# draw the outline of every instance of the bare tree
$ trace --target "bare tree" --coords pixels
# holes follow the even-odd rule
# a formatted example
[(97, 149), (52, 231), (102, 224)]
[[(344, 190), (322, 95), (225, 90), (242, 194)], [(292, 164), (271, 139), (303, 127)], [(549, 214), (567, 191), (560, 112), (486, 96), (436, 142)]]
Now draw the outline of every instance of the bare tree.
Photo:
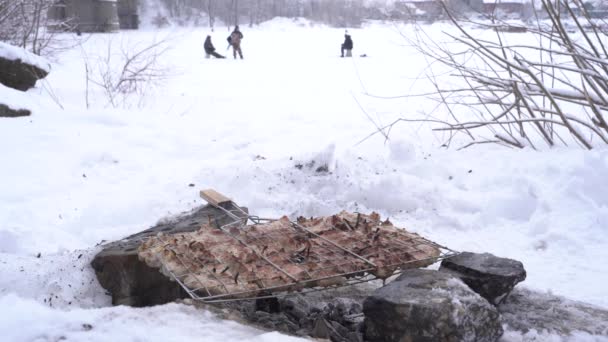
[(51, 53), (65, 44), (57, 35), (58, 30), (49, 30), (49, 26), (60, 27), (66, 30), (71, 26), (70, 21), (66, 20), (60, 23), (51, 21), (48, 16), (49, 11), (57, 2), (57, 0), (0, 0), (0, 41), (5, 41), (11, 44), (22, 47), (38, 55)]
[[(243, 22), (247, 22), (251, 25), (258, 24), (263, 21), (279, 16), (292, 18), (303, 17), (340, 27), (360, 25), (365, 17), (366, 9), (381, 6), (369, 1), (366, 5), (363, 1), (351, 0), (220, 0), (162, 0), (170, 16), (178, 22), (184, 22), (203, 14), (209, 18), (209, 24), (212, 29), (216, 18), (229, 25), (233, 25)], [(371, 19), (379, 19), (375, 17)]]
[(0, 0), (0, 40), (7, 41), (13, 44), (30, 50), (35, 53), (39, 54), (45, 44), (47, 43), (43, 37), (44, 29), (41, 24), (46, 22), (46, 13), (52, 4), (49, 0)]
[(142, 105), (146, 94), (150, 87), (165, 79), (169, 71), (160, 65), (160, 58), (167, 52), (169, 39), (165, 38), (144, 46), (133, 45), (128, 42), (122, 41), (119, 47), (115, 47), (113, 41), (109, 41), (104, 54), (93, 58), (96, 69), (91, 66), (91, 61), (85, 54), (86, 88), (86, 99), (88, 107), (89, 93), (89, 83), (100, 87), (106, 95), (107, 104), (113, 107), (130, 105), (129, 99), (135, 96), (138, 100), (137, 105)]
[[(425, 37), (419, 37), (412, 42), (431, 63), (446, 66), (453, 76), (460, 79), (460, 87), (444, 87), (432, 74), (431, 81), (435, 87), (435, 91), (427, 94), (417, 94), (438, 100), (447, 109), (448, 117), (401, 118), (396, 122), (413, 121), (424, 121), (433, 124), (436, 131), (450, 132), (446, 142), (448, 146), (455, 135), (463, 134), (471, 141), (464, 146), (485, 143), (497, 143), (513, 147), (537, 147), (542, 144), (549, 146), (577, 144), (589, 150), (596, 144), (608, 144), (608, 126), (605, 119), (608, 109), (608, 53), (605, 45), (607, 34), (600, 22), (592, 19), (580, 0), (541, 0), (548, 25), (538, 20), (534, 26), (526, 27), (502, 22), (494, 17), (487, 21), (475, 23), (495, 32), (495, 39), (483, 39), (469, 31), (463, 24), (464, 20), (446, 7), (446, 12), (451, 22), (459, 30), (457, 34), (446, 33), (451, 40), (460, 43), (459, 49), (434, 42)], [(535, 44), (508, 44), (504, 32), (516, 32), (527, 31), (536, 37)]]
[(214, 32), (215, 18), (215, 12), (213, 4), (214, 4), (214, 0), (207, 0), (207, 7), (206, 9), (208, 17), (209, 22), (209, 26), (212, 32), (213, 30)]

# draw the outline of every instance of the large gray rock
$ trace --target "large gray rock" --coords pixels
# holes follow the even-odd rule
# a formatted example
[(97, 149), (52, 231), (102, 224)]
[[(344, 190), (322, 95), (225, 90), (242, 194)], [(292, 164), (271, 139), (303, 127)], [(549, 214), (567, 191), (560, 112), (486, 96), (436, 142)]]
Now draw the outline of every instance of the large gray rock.
[(31, 111), (26, 109), (13, 109), (8, 106), (1, 103), (0, 104), (0, 117), (7, 117), (11, 118), (18, 117), (27, 116), (31, 115)]
[(0, 42), (0, 82), (8, 87), (23, 91), (25, 91), (35, 86), (37, 80), (44, 78), (49, 74), (50, 67), (46, 61), (40, 57), (27, 52), (23, 49)]
[(405, 272), (394, 281), (376, 291), (364, 301), (365, 327), (365, 340), (375, 342), (389, 342), (474, 341), (495, 341), (502, 335), (503, 331), (496, 308), (490, 304), (458, 279), (446, 273), (429, 270), (413, 269)]
[(521, 262), (510, 259), (497, 257), (488, 253), (480, 254), (468, 252), (464, 252), (456, 256), (443, 260), (441, 264), (440, 271), (449, 273), (463, 280), (470, 288), (495, 305), (498, 305), (512, 290), (516, 284), (526, 279), (526, 272)]
[(99, 282), (112, 296), (113, 305), (146, 306), (161, 304), (188, 297), (187, 293), (175, 282), (163, 275), (158, 269), (150, 267), (138, 259), (138, 247), (145, 239), (160, 232), (168, 234), (193, 231), (198, 229), (203, 223), (207, 223), (209, 219), (217, 220), (218, 224), (222, 225), (232, 221), (223, 211), (210, 206), (206, 206), (167, 222), (161, 223), (151, 228), (118, 241), (106, 244), (101, 252), (96, 255), (91, 264), (96, 273)]

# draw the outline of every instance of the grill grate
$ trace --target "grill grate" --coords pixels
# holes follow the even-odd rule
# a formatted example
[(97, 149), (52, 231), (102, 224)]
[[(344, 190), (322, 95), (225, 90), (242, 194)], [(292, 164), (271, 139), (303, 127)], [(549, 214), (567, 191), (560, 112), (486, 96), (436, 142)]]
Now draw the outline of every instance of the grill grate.
[(415, 234), (394, 227), (388, 221), (380, 222), (378, 215), (353, 214), (344, 212), (327, 218), (289, 220), (285, 217), (278, 220), (264, 219), (248, 214), (230, 200), (222, 203), (210, 203), (224, 212), (234, 220), (228, 224), (221, 226), (211, 220), (195, 232), (156, 236), (145, 242), (139, 249), (140, 258), (163, 272), (178, 283), (193, 299), (205, 302), (218, 302), (283, 296), (295, 292), (306, 293), (387, 278), (409, 268), (426, 266), (458, 253)]

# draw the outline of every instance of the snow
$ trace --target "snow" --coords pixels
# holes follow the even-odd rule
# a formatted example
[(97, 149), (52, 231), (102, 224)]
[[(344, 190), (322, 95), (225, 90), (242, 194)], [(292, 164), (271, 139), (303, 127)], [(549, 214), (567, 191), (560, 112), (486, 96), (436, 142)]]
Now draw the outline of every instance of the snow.
[(571, 334), (566, 336), (562, 336), (548, 332), (532, 330), (523, 334), (515, 331), (506, 330), (504, 335), (501, 337), (501, 341), (518, 342), (538, 341), (551, 342), (603, 342), (608, 341), (608, 338), (603, 337), (601, 336), (593, 335), (583, 332), (574, 332)]
[(521, 3), (527, 3), (531, 1), (525, 0), (483, 0), (483, 3), (488, 4), (498, 4)]
[[(89, 264), (101, 241), (115, 240), (147, 228), (163, 218), (202, 205), (198, 190), (211, 187), (229, 196), (262, 217), (329, 215), (343, 210), (376, 211), (391, 221), (457, 250), (485, 252), (521, 260), (529, 273), (524, 286), (608, 307), (608, 256), (606, 228), (608, 224), (608, 149), (601, 147), (588, 151), (573, 147), (539, 151), (508, 149), (488, 144), (461, 150), (441, 148), (447, 136), (430, 131), (428, 125), (401, 123), (394, 126), (388, 142), (379, 134), (365, 137), (399, 117), (420, 117), (420, 113), (438, 111), (435, 102), (425, 97), (382, 99), (365, 94), (395, 96), (433, 91), (432, 83), (422, 79), (428, 63), (400, 34), (415, 34), (410, 26), (372, 24), (360, 29), (348, 28), (356, 46), (353, 59), (338, 57), (344, 30), (277, 19), (255, 28), (242, 27), (244, 60), (205, 60), (202, 45), (208, 29), (145, 30), (93, 35), (83, 44), (83, 48), (62, 52), (47, 79), (48, 87), (32, 89), (16, 102), (38, 107), (30, 118), (4, 120), (0, 126), (2, 165), (0, 173), (0, 303), (5, 310), (0, 316), (0, 331), (11, 341), (44, 339), (101, 340), (107, 335), (122, 340), (166, 340), (285, 341), (288, 337), (274, 333), (265, 333), (233, 322), (221, 321), (205, 310), (174, 304), (145, 309), (110, 307), (109, 298), (96, 282)], [(110, 40), (115, 48), (156, 41), (161, 37), (171, 37), (171, 47), (160, 62), (171, 71), (162, 83), (150, 88), (143, 101), (134, 97), (118, 108), (111, 108), (102, 90), (90, 83), (89, 109), (86, 105), (83, 50), (96, 71)], [(212, 37), (221, 54), (229, 28), (217, 28)], [(440, 38), (447, 24), (425, 26), (428, 36)], [(531, 340), (534, 335), (510, 332), (507, 340)], [(438, 73), (444, 85), (451, 83), (448, 73)], [(534, 41), (521, 33), (505, 36)], [(538, 338), (562, 338), (538, 332)], [(328, 172), (316, 170), (326, 163)], [(0, 97), (9, 91), (0, 87)]]
[(54, 310), (33, 300), (25, 300), (13, 294), (0, 297), (0, 304), (3, 308), (3, 314), (0, 318), (0, 329), (3, 333), (3, 341), (109, 341), (216, 341), (289, 342), (306, 341), (299, 338), (290, 337), (273, 332), (266, 332), (255, 329), (227, 320), (220, 320), (207, 311), (198, 310), (189, 306), (173, 304), (138, 309), (121, 306), (88, 310), (78, 309), (68, 311)]
[(0, 42), (0, 58), (4, 58), (10, 60), (20, 60), (25, 63), (35, 66), (47, 72), (50, 72), (50, 66), (49, 62), (42, 57), (33, 54), (26, 51), (25, 49), (18, 47), (2, 42)]
[(31, 111), (37, 106), (32, 102), (29, 96), (22, 92), (5, 86), (0, 83), (0, 104), (3, 104), (14, 110), (27, 109)]

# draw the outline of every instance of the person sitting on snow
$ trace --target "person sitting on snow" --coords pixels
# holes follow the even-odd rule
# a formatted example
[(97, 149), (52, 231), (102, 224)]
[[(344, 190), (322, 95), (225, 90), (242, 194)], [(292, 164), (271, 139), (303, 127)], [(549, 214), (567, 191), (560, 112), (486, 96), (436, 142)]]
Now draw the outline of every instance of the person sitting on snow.
[(344, 42), (341, 46), (341, 57), (345, 57), (345, 50), (346, 52), (346, 57), (352, 57), (353, 42), (351, 37), (348, 33), (348, 31), (345, 31), (345, 38)]
[(225, 57), (214, 51), (216, 50), (211, 41), (211, 37), (212, 36), (208, 35), (205, 40), (204, 45), (204, 49), (206, 54), (206, 58), (210, 58), (210, 56), (213, 56), (217, 58), (225, 58)]

